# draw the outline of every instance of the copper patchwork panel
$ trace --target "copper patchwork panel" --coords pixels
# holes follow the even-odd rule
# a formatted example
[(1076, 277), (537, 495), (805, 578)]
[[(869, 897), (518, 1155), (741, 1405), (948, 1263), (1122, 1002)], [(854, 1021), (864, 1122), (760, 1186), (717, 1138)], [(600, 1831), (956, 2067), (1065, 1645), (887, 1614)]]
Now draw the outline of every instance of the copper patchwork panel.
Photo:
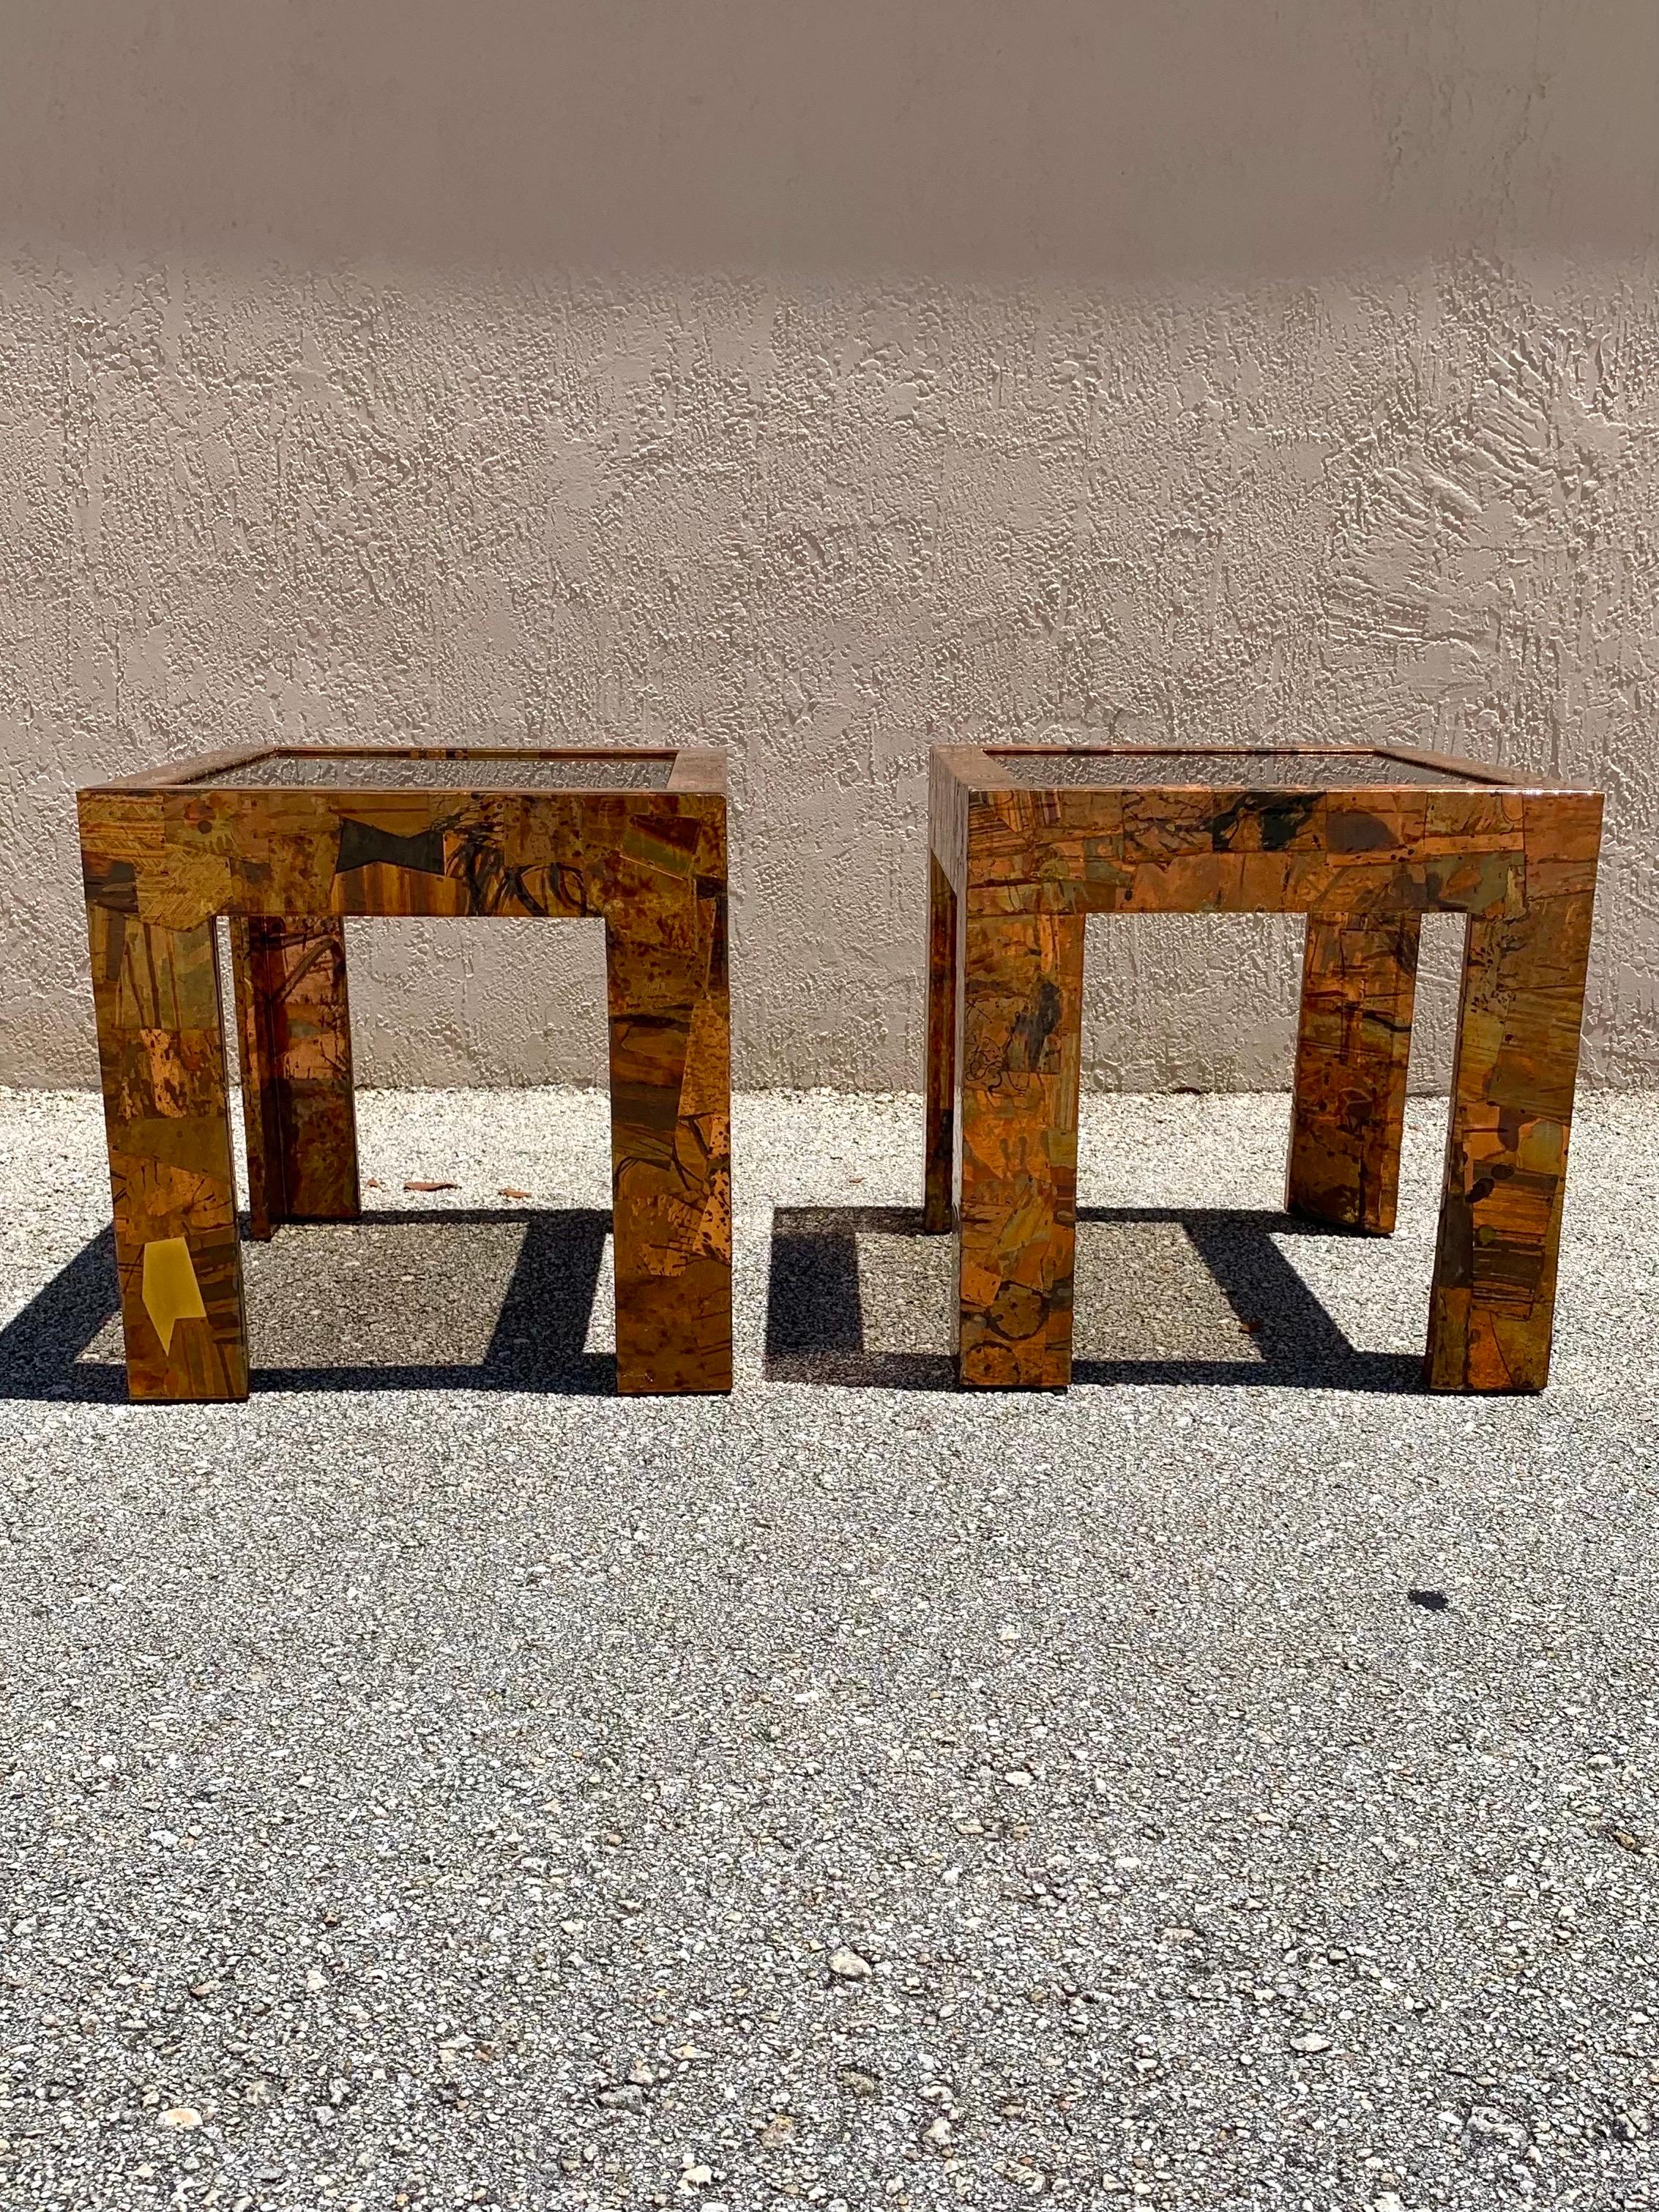
[(1435, 910), (1470, 918), (1444, 1194), (1431, 1310), (1426, 1381), (1436, 1390), (1537, 1390), (1547, 1378), (1561, 1207), (1602, 808), (1599, 795), (1569, 787), (1533, 788), (1501, 771), (1405, 749), (1267, 748), (1224, 751), (1079, 745), (1044, 748), (934, 747), (932, 764), (927, 1227), (959, 1226), (959, 1375), (965, 1384), (1063, 1386), (1069, 1378), (1083, 924), (1092, 913), (1290, 911), (1309, 915), (1286, 1204), (1320, 1220), (1386, 1234), (1394, 1225), (1420, 917)]
[(251, 1230), (262, 1237), (283, 1219), (351, 1218), (359, 1206), (342, 916), (356, 914), (591, 917), (605, 923), (611, 1054), (618, 1389), (626, 1391), (726, 1391), (731, 1383), (731, 1200), (726, 814), (723, 764), (713, 755), (391, 748), (372, 755), (281, 747), (81, 793), (81, 826), (131, 1395), (137, 1397), (242, 1397), (248, 1381), (213, 923), (231, 917), (249, 1148)]
[(346, 1220), (358, 1217), (360, 1204), (343, 927), (336, 921), (235, 917), (231, 927), (247, 1151), (250, 1234), (264, 1240), (284, 1220)]
[(217, 964), (211, 923), (178, 931), (144, 922), (126, 899), (132, 884), (118, 877), (100, 883), (88, 902), (90, 946), (130, 1389), (135, 1399), (213, 1400), (246, 1396), (247, 1362)]
[(952, 1192), (955, 1147), (955, 1077), (957, 1009), (957, 906), (955, 892), (938, 859), (930, 855), (928, 982), (925, 1103), (927, 1121), (924, 1228), (928, 1232), (945, 1231), (954, 1224)]
[(965, 1382), (1064, 1387), (1070, 1371), (1084, 929), (1082, 915), (970, 918), (965, 926), (963, 1016), (961, 1042), (958, 1282), (961, 1314), (960, 1371)]
[(1308, 918), (1297, 1042), (1286, 1203), (1289, 1211), (1378, 1233), (1389, 1233), (1395, 1225), (1420, 926), (1417, 916), (1370, 923), (1311, 914)]

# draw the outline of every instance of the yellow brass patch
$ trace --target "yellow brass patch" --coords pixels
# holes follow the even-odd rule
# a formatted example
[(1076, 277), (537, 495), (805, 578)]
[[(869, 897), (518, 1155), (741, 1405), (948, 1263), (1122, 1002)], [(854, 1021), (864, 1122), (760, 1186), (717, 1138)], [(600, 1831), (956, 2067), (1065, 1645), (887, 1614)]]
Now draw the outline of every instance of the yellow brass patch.
[(149, 1241), (143, 1249), (142, 1299), (166, 1352), (169, 1352), (173, 1328), (180, 1319), (205, 1319), (205, 1309), (185, 1238), (175, 1237)]

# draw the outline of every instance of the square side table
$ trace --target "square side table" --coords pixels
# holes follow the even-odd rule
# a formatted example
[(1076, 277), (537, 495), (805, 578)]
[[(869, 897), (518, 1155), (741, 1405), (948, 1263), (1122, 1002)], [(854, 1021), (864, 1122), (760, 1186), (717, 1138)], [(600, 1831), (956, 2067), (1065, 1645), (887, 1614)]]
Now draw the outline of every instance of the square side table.
[(1465, 914), (1468, 927), (1440, 1226), (1431, 1292), (1425, 1382), (1434, 1391), (1534, 1391), (1547, 1380), (1565, 1177), (1601, 834), (1601, 796), (1404, 748), (1113, 749), (1084, 745), (933, 748), (925, 1226), (958, 1232), (959, 1377), (969, 1386), (1060, 1388), (1070, 1381), (1082, 978), (1087, 914), (1282, 911), (1308, 915), (1286, 1204), (1295, 1212), (1379, 1234), (1393, 1230), (1420, 918), (1430, 910)]
[(607, 969), (618, 1389), (626, 1393), (726, 1391), (731, 1386), (731, 1225), (726, 829), (724, 759), (714, 752), (450, 748), (275, 748), (191, 762), (79, 793), (80, 829), (130, 1391), (134, 1399), (234, 1400), (246, 1396), (249, 1369), (228, 1118), (215, 921), (229, 917), (243, 1072), (252, 1234), (267, 1237), (282, 1220), (353, 1219), (360, 1211), (343, 921), (349, 915), (587, 917), (604, 921)]

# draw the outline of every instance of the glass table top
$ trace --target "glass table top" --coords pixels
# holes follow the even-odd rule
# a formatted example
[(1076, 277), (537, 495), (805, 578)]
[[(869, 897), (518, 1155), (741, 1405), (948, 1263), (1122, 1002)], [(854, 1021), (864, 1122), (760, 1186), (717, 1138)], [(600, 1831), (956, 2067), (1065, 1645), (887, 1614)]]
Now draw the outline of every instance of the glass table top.
[(526, 750), (521, 755), (423, 756), (384, 748), (307, 756), (273, 751), (234, 766), (214, 768), (185, 780), (185, 786), (243, 788), (426, 789), (666, 789), (676, 761), (673, 753), (591, 753), (557, 757)]
[(1162, 751), (1110, 749), (1047, 753), (987, 747), (988, 756), (1007, 768), (1019, 782), (1036, 787), (1077, 786), (1117, 787), (1197, 785), (1231, 789), (1357, 787), (1484, 783), (1485, 777), (1458, 766), (1439, 769), (1362, 750), (1340, 750), (1296, 752), (1216, 748)]

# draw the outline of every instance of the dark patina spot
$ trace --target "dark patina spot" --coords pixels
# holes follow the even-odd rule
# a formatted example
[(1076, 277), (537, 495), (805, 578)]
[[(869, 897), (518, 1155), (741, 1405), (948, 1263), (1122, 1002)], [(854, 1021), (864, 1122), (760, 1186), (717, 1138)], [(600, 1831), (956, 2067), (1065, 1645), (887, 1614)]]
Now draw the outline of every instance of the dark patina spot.
[(380, 863), (419, 872), (444, 875), (444, 831), (436, 826), (410, 836), (400, 836), (351, 817), (342, 817), (336, 872), (343, 874), (371, 864)]

